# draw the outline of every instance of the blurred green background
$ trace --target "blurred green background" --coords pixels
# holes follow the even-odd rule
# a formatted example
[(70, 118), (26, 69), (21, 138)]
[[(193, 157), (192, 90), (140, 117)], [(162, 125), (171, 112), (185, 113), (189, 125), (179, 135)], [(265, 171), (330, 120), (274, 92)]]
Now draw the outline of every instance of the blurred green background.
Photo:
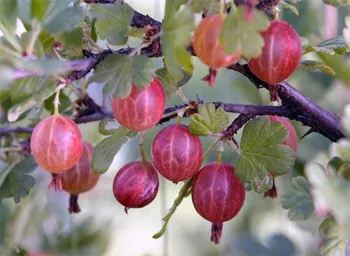
[[(51, 178), (50, 174), (40, 169), (35, 170), (34, 175), (37, 180), (37, 185), (30, 195), (17, 205), (10, 199), (1, 201), (0, 218), (0, 255), (26, 255), (25, 250), (30, 256), (59, 255), (75, 256), (79, 255), (130, 256), (150, 256), (167, 255), (171, 256), (208, 255), (258, 256), (283, 255), (318, 255), (318, 247), (320, 240), (317, 229), (322, 220), (314, 216), (306, 222), (292, 222), (288, 220), (287, 211), (282, 209), (279, 200), (264, 199), (262, 195), (249, 192), (242, 210), (236, 218), (224, 224), (224, 230), (220, 245), (216, 246), (210, 243), (210, 223), (199, 216), (192, 205), (191, 198), (186, 198), (180, 206), (171, 220), (166, 233), (162, 238), (155, 240), (151, 236), (158, 231), (162, 224), (161, 219), (170, 207), (181, 186), (162, 179), (158, 196), (150, 205), (142, 209), (132, 210), (126, 215), (123, 208), (115, 199), (112, 192), (112, 182), (117, 171), (125, 164), (139, 158), (138, 141), (134, 139), (122, 148), (107, 173), (102, 175), (96, 187), (88, 193), (80, 195), (79, 200), (82, 211), (79, 215), (69, 215), (67, 210), (69, 195), (64, 192), (48, 191), (47, 186)], [(232, 71), (220, 70), (215, 88), (210, 88), (200, 79), (207, 74), (207, 67), (194, 58), (195, 68), (194, 76), (183, 89), (186, 96), (191, 99), (198, 97), (206, 101), (219, 101), (250, 104), (268, 104), (268, 95), (266, 91), (258, 90), (244, 77)], [(326, 7), (320, 0), (309, 0), (296, 3), (301, 16), (297, 16), (287, 9), (282, 9), (280, 18), (289, 21), (299, 33), (304, 42), (316, 43), (341, 34), (344, 26), (344, 17), (350, 14), (350, 9)], [(343, 107), (350, 101), (349, 85), (337, 79), (322, 73), (298, 70), (288, 81), (313, 101), (342, 116)], [(288, 190), (293, 176), (302, 174), (305, 161), (316, 161), (324, 164), (329, 158), (330, 141), (317, 134), (311, 134), (300, 141), (297, 162), (293, 172), (277, 179), (277, 187), (279, 195)], [(125, 1), (138, 11), (160, 20), (163, 14), (164, 0), (143, 1), (137, 0)], [(97, 129), (97, 123), (80, 125), (84, 138), (95, 146), (102, 138)], [(101, 105), (102, 100), (101, 85), (91, 84), (89, 88), (90, 95)], [(146, 152), (150, 161), (149, 149), (155, 134), (167, 124), (148, 131), (145, 146)], [(223, 160), (235, 165), (236, 156), (228, 149), (224, 154)], [(293, 123), (301, 137), (308, 129), (297, 122)], [(175, 95), (167, 102), (168, 106), (183, 102)], [(312, 53), (304, 56), (305, 59), (314, 59), (318, 57)], [(211, 139), (202, 139), (205, 149), (210, 143)], [(215, 158), (214, 151), (207, 160), (212, 162)], [(159, 67), (161, 60), (154, 60)], [(137, 42), (128, 42), (132, 45)]]

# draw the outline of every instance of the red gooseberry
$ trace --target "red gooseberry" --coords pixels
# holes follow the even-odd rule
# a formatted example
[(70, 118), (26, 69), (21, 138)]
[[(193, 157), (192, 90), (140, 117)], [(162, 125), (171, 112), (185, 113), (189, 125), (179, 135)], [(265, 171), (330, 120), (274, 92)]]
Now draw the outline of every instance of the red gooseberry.
[(157, 194), (159, 186), (159, 180), (158, 175), (152, 164), (148, 162), (136, 161), (127, 164), (119, 170), (114, 179), (113, 185), (113, 189), (114, 195), (118, 202), (122, 204), (125, 208), (125, 213), (130, 208), (141, 208), (147, 205), (153, 201)]
[(91, 168), (91, 163), (93, 155), (94, 150), (92, 145), (84, 141), (83, 146), (83, 152), (81, 156), (76, 165), (66, 172), (63, 173), (61, 177), (63, 190), (67, 191), (71, 194), (69, 212), (72, 213), (76, 213), (80, 212), (80, 208), (77, 201), (78, 199), (78, 195), (85, 192), (90, 191), (97, 183), (99, 179), (100, 175), (94, 172)]
[(234, 167), (225, 163), (218, 163), (214, 162), (203, 167), (194, 178), (192, 186), (192, 201), (197, 212), (205, 219), (212, 222), (212, 226), (211, 241), (218, 245), (220, 240), (223, 227), (223, 222), (230, 220), (238, 214), (244, 204), (245, 196), (245, 190), (243, 185), (240, 181), (234, 174)]
[[(291, 147), (295, 153), (297, 153), (298, 143), (298, 136), (294, 127), (287, 118), (278, 116), (271, 116), (271, 115), (267, 117), (270, 119), (271, 123), (281, 123), (288, 132), (288, 137), (280, 144), (285, 145)], [(275, 175), (272, 174), (273, 180), (273, 184), (272, 188), (264, 193), (264, 197), (277, 198), (278, 195), (276, 186), (275, 185)]]
[(31, 137), (30, 148), (31, 146), (31, 153), (40, 167), (52, 173), (57, 174), (63, 173), (73, 167), (79, 159), (83, 151), (82, 135), (76, 123), (67, 117), (60, 115), (55, 115), (44, 118), (35, 127)]
[(158, 172), (166, 178), (174, 182), (177, 182), (185, 180), (193, 176), (200, 168), (202, 160), (202, 145), (199, 137), (191, 134), (187, 126), (180, 124), (174, 124), (166, 127), (158, 133), (153, 142), (151, 150), (153, 162)]
[(241, 56), (240, 52), (235, 53), (231, 55), (227, 54), (224, 49), (219, 43), (219, 39), (221, 28), (226, 17), (221, 15), (215, 14), (210, 14), (202, 20), (200, 24), (196, 27), (193, 38), (193, 45), (194, 51), (197, 57), (205, 64), (209, 66), (209, 75), (203, 78), (203, 80), (208, 82), (210, 86), (214, 86), (215, 82), (216, 74), (217, 73), (216, 69), (226, 67), (233, 64), (238, 61)]
[(153, 78), (151, 82), (146, 88), (142, 89), (138, 88), (133, 85), (131, 93), (127, 98), (123, 99), (112, 99), (112, 109), (114, 116), (119, 123), (123, 126), (130, 129), (137, 131), (144, 131), (149, 129), (156, 125), (162, 117), (165, 107), (165, 95), (163, 87), (159, 80), (157, 78)]
[(288, 78), (296, 69), (300, 62), (302, 54), (302, 45), (298, 34), (288, 22), (277, 20), (275, 20), (270, 23), (269, 28), (261, 33), (265, 43), (260, 56), (256, 58), (252, 58), (248, 63), (250, 69), (258, 78), (267, 83), (272, 84), (277, 84)]

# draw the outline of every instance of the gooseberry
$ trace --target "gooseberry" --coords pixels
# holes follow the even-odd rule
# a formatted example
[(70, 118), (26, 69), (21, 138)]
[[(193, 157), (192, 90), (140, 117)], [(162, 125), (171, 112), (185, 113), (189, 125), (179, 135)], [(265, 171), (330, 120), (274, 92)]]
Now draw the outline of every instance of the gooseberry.
[(44, 118), (35, 127), (31, 137), (30, 148), (31, 146), (31, 153), (40, 167), (52, 173), (57, 174), (65, 172), (74, 166), (79, 159), (83, 151), (83, 145), (81, 132), (75, 122), (73, 122), (70, 118), (60, 115), (55, 115)]
[(157, 194), (159, 186), (159, 180), (158, 175), (155, 169), (152, 164), (146, 161), (135, 161), (127, 164), (119, 170), (114, 179), (113, 185), (113, 189), (114, 195), (118, 202), (122, 204), (125, 208), (125, 213), (130, 208), (141, 208), (147, 205), (153, 201)]
[(92, 145), (84, 141), (83, 144), (83, 152), (81, 156), (76, 165), (66, 172), (63, 173), (61, 177), (63, 190), (67, 191), (71, 194), (70, 198), (70, 202), (69, 213), (76, 213), (80, 212), (80, 208), (77, 201), (78, 199), (78, 195), (85, 192), (90, 191), (97, 183), (99, 179), (100, 175), (94, 172), (91, 168), (91, 163), (93, 155), (94, 150)]
[[(297, 153), (298, 141), (298, 136), (294, 127), (287, 118), (278, 116), (273, 116), (271, 115), (267, 117), (270, 119), (271, 123), (281, 123), (288, 132), (288, 137), (280, 144), (285, 145), (291, 147), (295, 153)], [(272, 174), (271, 174), (273, 178), (273, 184), (272, 188), (264, 193), (264, 197), (277, 198), (278, 195), (276, 186), (275, 185), (275, 179), (276, 175)]]
[(174, 124), (166, 127), (158, 133), (153, 142), (151, 152), (154, 165), (161, 175), (174, 182), (177, 182), (185, 180), (193, 176), (200, 168), (202, 160), (202, 145), (199, 137), (191, 134), (187, 126), (180, 124)]
[(114, 116), (119, 123), (123, 126), (130, 129), (137, 131), (144, 131), (149, 129), (156, 125), (162, 117), (165, 107), (165, 95), (163, 87), (159, 80), (154, 77), (150, 84), (144, 89), (138, 88), (132, 85), (132, 89), (131, 93), (127, 98), (123, 99), (112, 99), (112, 109)]
[(265, 43), (260, 56), (256, 58), (252, 58), (248, 63), (249, 68), (258, 78), (267, 83), (272, 84), (277, 84), (288, 78), (297, 68), (300, 62), (302, 54), (302, 45), (298, 34), (289, 23), (279, 20), (275, 20), (270, 23), (269, 28), (261, 33)]
[(219, 43), (219, 39), (221, 28), (223, 24), (225, 17), (217, 14), (210, 14), (202, 20), (200, 24), (196, 27), (193, 38), (193, 45), (194, 51), (197, 57), (205, 64), (209, 66), (210, 70), (208, 75), (202, 80), (208, 81), (209, 85), (212, 86), (215, 84), (216, 69), (226, 67), (233, 64), (238, 61), (241, 56), (240, 52), (235, 53), (231, 55), (227, 54), (224, 49)]
[(197, 212), (205, 219), (212, 222), (212, 226), (211, 241), (218, 245), (220, 240), (223, 227), (223, 223), (231, 219), (237, 215), (243, 206), (245, 198), (245, 190), (243, 185), (240, 181), (234, 174), (234, 167), (225, 163), (218, 163), (214, 162), (207, 165), (200, 170), (193, 180), (192, 189), (192, 201)]

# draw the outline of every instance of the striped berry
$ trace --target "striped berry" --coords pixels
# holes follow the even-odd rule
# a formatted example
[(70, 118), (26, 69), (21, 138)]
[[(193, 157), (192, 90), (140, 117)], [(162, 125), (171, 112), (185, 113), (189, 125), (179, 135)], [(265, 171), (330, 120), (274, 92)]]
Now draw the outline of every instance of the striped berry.
[(177, 182), (185, 180), (193, 176), (199, 170), (202, 160), (202, 146), (199, 137), (192, 135), (187, 126), (179, 124), (174, 124), (165, 128), (157, 134), (153, 142), (151, 151), (153, 162), (158, 171), (166, 178), (174, 182)]
[(291, 25), (286, 22), (278, 20), (273, 20), (270, 24), (269, 28), (265, 31), (261, 33), (265, 43), (260, 56), (256, 58), (252, 58), (249, 62), (248, 65), (251, 71), (260, 79), (269, 84), (277, 84), (288, 78), (296, 69), (300, 62), (302, 54), (302, 45), (298, 34)]
[(153, 201), (157, 194), (159, 186), (159, 180), (158, 175), (152, 164), (148, 162), (136, 161), (129, 163), (120, 169), (114, 179), (113, 185), (113, 189), (114, 195), (118, 202), (122, 204), (125, 208), (126, 214), (128, 209), (129, 208), (141, 208), (147, 205)]
[(137, 131), (144, 131), (149, 129), (156, 125), (162, 117), (165, 107), (165, 95), (163, 87), (159, 80), (154, 77), (150, 84), (145, 89), (141, 89), (134, 86), (132, 86), (132, 92), (127, 98), (123, 99), (112, 99), (112, 109), (114, 116), (119, 123), (123, 126), (130, 129)]
[(203, 63), (207, 65), (211, 68), (216, 69), (226, 67), (237, 62), (241, 55), (240, 53), (237, 53), (230, 55), (227, 54), (224, 49), (219, 43), (219, 39), (221, 28), (223, 24), (225, 18), (223, 16), (216, 14), (210, 14), (202, 20), (200, 24), (196, 28), (193, 39), (193, 47), (195, 52), (197, 56)]
[(223, 222), (230, 220), (238, 214), (244, 204), (245, 196), (245, 190), (243, 185), (240, 181), (234, 174), (234, 167), (228, 164), (224, 163), (219, 164), (215, 162), (216, 163), (211, 163), (202, 168), (195, 177), (192, 186), (192, 201), (197, 212), (204, 218), (212, 223), (211, 241), (217, 244), (219, 243), (223, 226)]
[[(284, 141), (280, 144), (285, 145), (291, 147), (295, 153), (297, 153), (298, 143), (298, 136), (294, 127), (287, 118), (278, 116), (268, 116), (269, 120), (270, 118), (271, 123), (281, 123), (288, 132), (288, 136), (285, 141)], [(275, 185), (275, 175), (271, 174), (273, 177), (273, 184), (272, 188), (264, 193), (264, 197), (277, 198), (278, 194), (277, 193), (277, 189)]]
[(81, 132), (75, 122), (65, 116), (59, 115), (54, 115), (45, 118), (38, 123), (34, 129), (31, 138), (30, 147), (31, 145), (31, 153), (40, 167), (52, 173), (59, 174), (68, 170), (74, 166), (80, 158), (83, 151), (83, 144)]

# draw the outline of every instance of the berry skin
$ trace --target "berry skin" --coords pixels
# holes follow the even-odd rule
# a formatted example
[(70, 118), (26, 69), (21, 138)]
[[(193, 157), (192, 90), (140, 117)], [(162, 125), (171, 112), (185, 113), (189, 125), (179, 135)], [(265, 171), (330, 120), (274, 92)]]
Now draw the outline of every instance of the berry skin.
[(162, 117), (164, 112), (165, 106), (165, 95), (163, 87), (159, 80), (154, 77), (149, 86), (144, 89), (142, 89), (132, 86), (132, 92), (127, 98), (123, 99), (112, 99), (112, 109), (114, 116), (119, 123), (123, 126), (132, 130), (139, 131), (144, 131), (149, 129), (156, 125)]
[(288, 78), (297, 68), (300, 62), (302, 54), (302, 45), (298, 34), (291, 25), (284, 21), (278, 21), (276, 20), (271, 22), (269, 28), (261, 34), (265, 42), (261, 55), (257, 58), (253, 58), (247, 63), (250, 69), (258, 78), (267, 83), (272, 84), (277, 84)]
[(61, 115), (53, 115), (41, 120), (35, 127), (31, 137), (30, 148), (31, 146), (31, 153), (40, 167), (54, 174), (60, 174), (72, 168), (78, 161), (83, 151), (82, 135), (77, 125), (70, 119)]
[(202, 147), (200, 138), (191, 134), (187, 126), (179, 124), (174, 124), (169, 126), (168, 126), (158, 133), (153, 142), (151, 152), (154, 165), (161, 175), (174, 182), (182, 181), (194, 176), (201, 166), (202, 158)]
[(219, 164), (215, 162), (207, 165), (201, 169), (195, 177), (192, 186), (192, 201), (197, 212), (204, 218), (212, 223), (212, 234), (211, 239), (215, 244), (219, 243), (222, 231), (222, 223), (231, 219), (237, 215), (243, 206), (245, 198), (245, 190), (243, 185), (240, 181), (234, 174), (234, 167), (228, 164), (224, 163)]
[(194, 33), (193, 42), (193, 46), (195, 53), (200, 60), (211, 68), (213, 69), (217, 69), (229, 66), (237, 62), (241, 55), (240, 53), (237, 53), (230, 55), (227, 54), (224, 49), (219, 43), (220, 31), (225, 18), (221, 16), (216, 14), (212, 14), (204, 18), (201, 22), (196, 28)]
[(83, 152), (81, 156), (76, 165), (66, 172), (63, 173), (61, 177), (62, 185), (63, 190), (70, 193), (69, 208), (69, 213), (76, 213), (80, 212), (80, 208), (78, 202), (78, 194), (86, 192), (92, 189), (97, 183), (99, 179), (100, 175), (94, 172), (93, 171), (90, 166), (92, 159), (94, 150), (92, 145), (84, 141), (83, 144)]
[(118, 202), (122, 204), (125, 208), (126, 214), (128, 209), (129, 208), (141, 208), (147, 205), (153, 201), (157, 194), (159, 186), (159, 180), (158, 175), (152, 164), (148, 162), (136, 161), (129, 163), (120, 169), (114, 179), (113, 185), (113, 189), (114, 195)]
[(94, 172), (93, 171), (90, 166), (92, 159), (94, 150), (92, 145), (84, 141), (83, 144), (84, 145), (82, 154), (76, 165), (62, 175), (61, 179), (62, 179), (63, 190), (75, 195), (86, 192), (92, 189), (97, 183), (99, 179), (100, 175)]
[[(271, 123), (275, 123), (277, 122), (282, 124), (288, 132), (288, 136), (285, 141), (284, 141), (280, 144), (285, 145), (286, 145), (290, 147), (294, 150), (295, 153), (297, 153), (298, 143), (298, 136), (294, 127), (287, 118), (278, 116), (268, 116), (269, 120), (270, 118)], [(275, 199), (278, 195), (276, 186), (275, 185), (275, 175), (271, 174), (273, 178), (273, 184), (272, 188), (264, 193), (264, 197), (266, 198), (267, 197)]]

